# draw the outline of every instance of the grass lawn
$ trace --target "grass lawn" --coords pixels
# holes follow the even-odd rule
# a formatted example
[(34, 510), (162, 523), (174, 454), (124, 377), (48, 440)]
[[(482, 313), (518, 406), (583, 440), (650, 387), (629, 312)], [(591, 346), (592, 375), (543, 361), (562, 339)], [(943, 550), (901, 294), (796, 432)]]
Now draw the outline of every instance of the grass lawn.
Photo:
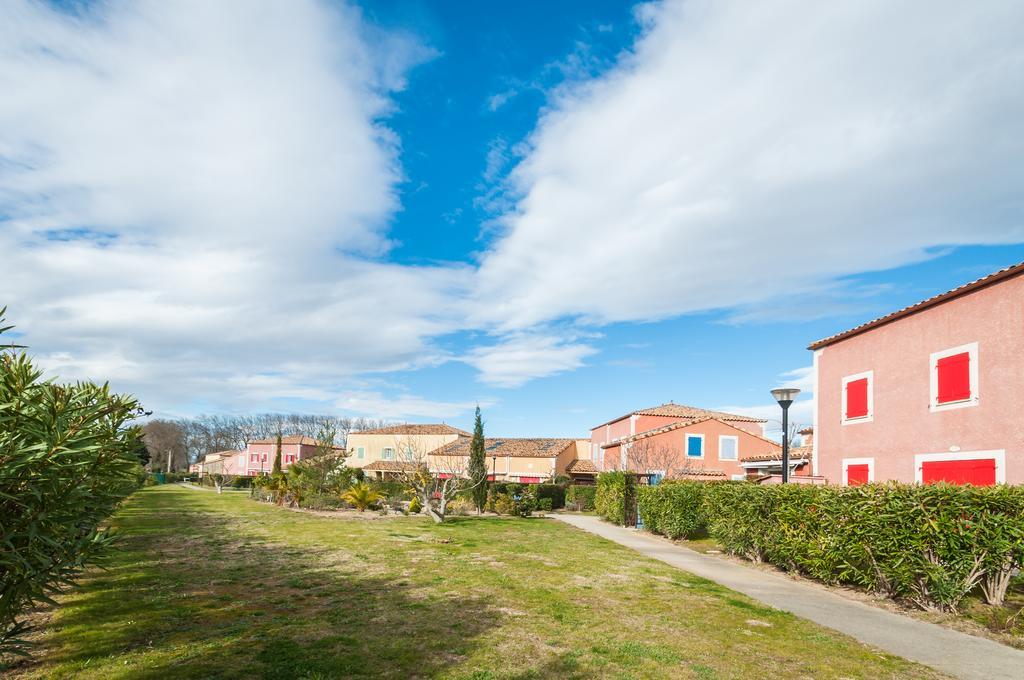
[(928, 669), (873, 651), (846, 637), (760, 605), (743, 596), (550, 519), (457, 518), (439, 527), (420, 517), (372, 521), (318, 517), (257, 503), (244, 497), (166, 486), (148, 488), (135, 495), (114, 518), (123, 538), (103, 571), (92, 571), (79, 587), (65, 595), (42, 633), (35, 660), (7, 670), (16, 677), (133, 678), (267, 677), (276, 678), (394, 677), (507, 678), (679, 677), (684, 678), (940, 678)]

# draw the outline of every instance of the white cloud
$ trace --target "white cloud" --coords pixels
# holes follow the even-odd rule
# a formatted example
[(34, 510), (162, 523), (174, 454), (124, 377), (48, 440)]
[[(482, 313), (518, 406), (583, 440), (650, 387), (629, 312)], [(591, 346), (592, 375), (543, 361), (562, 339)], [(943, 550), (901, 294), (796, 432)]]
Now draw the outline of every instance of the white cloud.
[[(796, 387), (802, 392), (789, 408), (789, 422), (805, 427), (813, 425), (814, 417), (814, 378), (813, 365), (783, 372), (778, 377), (777, 387)], [(728, 405), (714, 408), (726, 412), (760, 418), (767, 420), (766, 433), (770, 438), (781, 440), (781, 407), (776, 403), (765, 403), (751, 406)]]
[(566, 337), (551, 335), (529, 334), (508, 336), (493, 345), (474, 348), (463, 360), (480, 371), (480, 380), (485, 383), (502, 387), (516, 387), (532, 379), (544, 377), (581, 367), (584, 359), (597, 351), (594, 347), (578, 341), (572, 336)]
[(0, 299), (42, 363), (63, 378), (112, 379), (116, 388), (140, 393), (150, 408), (173, 409), (199, 401), (206, 408), (258, 407), (275, 398), (330, 400), (355, 374), (434, 364), (445, 359), (431, 339), (461, 326), (459, 304), (472, 272), (456, 267), (412, 268), (369, 262), (354, 255), (383, 253), (389, 247), (383, 228), (397, 206), (395, 185), (401, 178), (396, 137), (381, 122), (391, 108), (388, 92), (404, 86), (405, 71), (432, 53), (409, 39), (368, 29), (350, 7), (307, 0), (300, 2), (96, 3), (73, 15), (33, 1), (0, 4), (0, 90), (12, 95), (0, 98), (0, 247), (5, 256)]
[(700, 310), (759, 306), (783, 296), (803, 295), (848, 274), (892, 267), (926, 258), (935, 246), (1024, 242), (1024, 218), (1018, 198), (1024, 175), (1024, 43), (1018, 38), (1024, 6), (1013, 2), (974, 4), (918, 1), (898, 5), (878, 0), (857, 3), (731, 2), (673, 2), (645, 5), (639, 15), (647, 29), (630, 54), (603, 76), (561, 90), (531, 136), (529, 151), (509, 176), (520, 200), (501, 220), (506, 233), (481, 260), (479, 318), (513, 330), (568, 316), (595, 323), (655, 319)]
[[(454, 402), (433, 400), (414, 395), (404, 394), (391, 398), (375, 391), (355, 391), (342, 394), (336, 403), (337, 408), (345, 412), (363, 414), (373, 417), (396, 420), (413, 419), (447, 420), (456, 418), (472, 412), (479, 403), (474, 401), (460, 401)], [(489, 400), (479, 401), (480, 408), (486, 408), (495, 402)]]

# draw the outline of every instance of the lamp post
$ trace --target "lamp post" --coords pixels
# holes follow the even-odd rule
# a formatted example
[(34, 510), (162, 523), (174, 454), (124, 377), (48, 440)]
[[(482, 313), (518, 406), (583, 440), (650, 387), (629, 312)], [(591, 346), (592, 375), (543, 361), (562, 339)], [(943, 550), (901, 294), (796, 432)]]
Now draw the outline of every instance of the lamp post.
[(789, 452), (788, 429), (788, 410), (796, 397), (801, 391), (795, 388), (778, 388), (770, 391), (782, 409), (782, 483), (788, 483), (789, 479)]
[(496, 482), (497, 481), (496, 474), (496, 455), (492, 457), (492, 482)]

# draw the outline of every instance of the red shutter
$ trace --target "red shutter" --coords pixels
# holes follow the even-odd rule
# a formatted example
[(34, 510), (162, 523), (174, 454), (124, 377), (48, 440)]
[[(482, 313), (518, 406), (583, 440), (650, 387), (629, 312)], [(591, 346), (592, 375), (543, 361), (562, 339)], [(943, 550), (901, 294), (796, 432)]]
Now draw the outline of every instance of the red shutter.
[(536, 484), (541, 482), (540, 477), (519, 477), (519, 483), (528, 484)]
[(926, 483), (947, 482), (955, 484), (972, 484), (982, 486), (994, 485), (996, 481), (995, 459), (988, 458), (987, 459), (940, 461), (926, 462), (922, 464), (922, 481)]
[(945, 403), (965, 400), (971, 398), (970, 379), (970, 356), (968, 351), (940, 359), (937, 363), (937, 403)]
[(854, 464), (847, 467), (847, 483), (849, 486), (853, 486), (865, 484), (869, 482), (869, 464)]
[(851, 381), (846, 384), (846, 418), (849, 419), (868, 416), (868, 378), (862, 378), (857, 380)]

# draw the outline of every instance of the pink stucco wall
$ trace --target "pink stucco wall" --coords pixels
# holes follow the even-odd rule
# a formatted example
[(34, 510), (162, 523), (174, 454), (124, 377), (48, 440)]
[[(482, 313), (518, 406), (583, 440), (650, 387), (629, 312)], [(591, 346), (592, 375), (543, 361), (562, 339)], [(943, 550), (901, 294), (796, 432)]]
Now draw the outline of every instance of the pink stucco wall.
[[(597, 464), (599, 469), (607, 464), (603, 462), (601, 445), (628, 436), (659, 428), (679, 421), (680, 417), (672, 416), (629, 415), (608, 424), (593, 428), (591, 434), (591, 450), (593, 454), (592, 460)], [(759, 436), (764, 433), (760, 422), (731, 422), (730, 424)], [(603, 458), (607, 458), (609, 449), (605, 449)]]
[[(272, 470), (276, 451), (276, 443), (249, 443), (244, 458), (246, 469), (237, 473), (253, 475), (263, 473), (269, 474)], [(295, 461), (310, 457), (315, 454), (317, 448), (313, 445), (297, 444), (282, 444), (282, 470), (287, 470), (293, 461), (288, 456), (293, 456)], [(258, 459), (253, 460), (254, 454)]]
[[(874, 480), (916, 481), (915, 454), (966, 454), (976, 451), (1004, 451), (1006, 483), (1024, 483), (1024, 427), (1021, 423), (1024, 406), (1024, 276), (1016, 276), (816, 350), (817, 407), (815, 437), (818, 472), (832, 483), (841, 483), (843, 458), (874, 458)], [(930, 406), (931, 353), (977, 342), (977, 400), (972, 406), (932, 412)], [(873, 371), (873, 413), (870, 422), (842, 423), (842, 377)]]
[[(648, 446), (659, 451), (670, 451), (676, 468), (704, 469), (722, 471), (729, 477), (746, 474), (741, 464), (743, 458), (777, 451), (779, 446), (743, 430), (715, 420), (708, 420), (655, 435), (639, 440), (632, 445), (638, 447)], [(721, 435), (737, 437), (738, 455), (736, 460), (722, 460), (719, 456), (719, 439)], [(704, 435), (704, 458), (685, 456), (686, 433)], [(605, 449), (604, 464), (599, 469), (616, 470), (621, 468), (621, 446), (616, 445)], [(651, 471), (660, 466), (655, 454), (650, 470), (638, 470), (635, 461), (627, 457), (627, 467), (639, 472)]]

